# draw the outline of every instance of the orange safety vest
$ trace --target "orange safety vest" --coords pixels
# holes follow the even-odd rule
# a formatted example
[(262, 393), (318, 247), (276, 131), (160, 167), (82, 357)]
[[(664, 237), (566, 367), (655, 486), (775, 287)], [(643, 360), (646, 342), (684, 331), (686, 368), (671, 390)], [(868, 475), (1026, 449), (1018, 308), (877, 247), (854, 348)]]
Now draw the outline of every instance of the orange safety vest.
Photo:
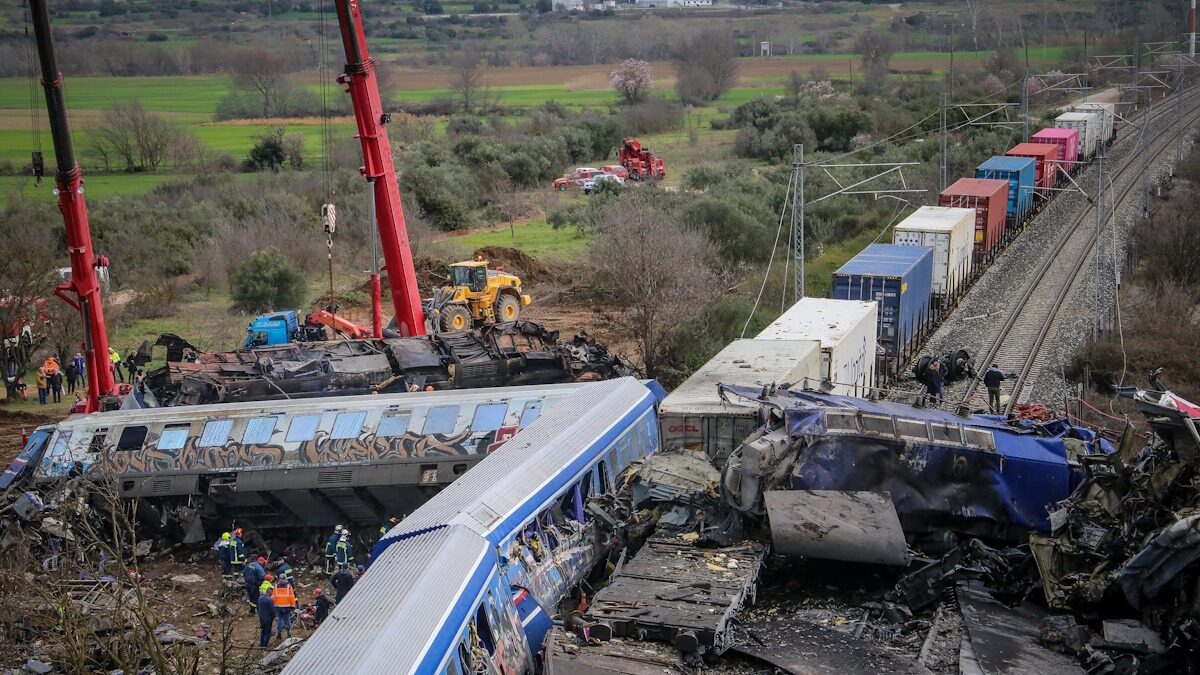
[(296, 597), (293, 588), (289, 586), (279, 585), (272, 590), (272, 598), (276, 607), (295, 607), (297, 603)]

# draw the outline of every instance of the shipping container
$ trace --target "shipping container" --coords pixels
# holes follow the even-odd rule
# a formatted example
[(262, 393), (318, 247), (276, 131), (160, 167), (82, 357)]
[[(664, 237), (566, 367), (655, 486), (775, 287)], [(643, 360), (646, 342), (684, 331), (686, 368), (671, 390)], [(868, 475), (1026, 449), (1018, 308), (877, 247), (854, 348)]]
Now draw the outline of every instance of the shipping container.
[(1048, 199), (1051, 195), (1049, 188), (1055, 187), (1059, 179), (1058, 172), (1059, 165), (1058, 160), (1059, 147), (1040, 143), (1031, 142), (1018, 144), (1005, 153), (1009, 156), (1034, 158), (1035, 162), (1035, 183), (1042, 197)]
[(732, 342), (683, 382), (662, 401), (659, 408), (660, 435), (664, 448), (688, 447), (703, 450), (719, 466), (724, 464), (732, 450), (744, 441), (759, 425), (758, 407), (736, 399), (722, 400), (716, 388), (720, 384), (757, 385), (788, 384), (797, 389), (804, 387), (818, 388), (821, 381), (821, 342), (814, 340), (767, 340), (741, 339)]
[(933, 252), (931, 248), (920, 246), (900, 246), (892, 244), (870, 244), (833, 274), (832, 295), (835, 299), (850, 300), (872, 300), (878, 303), (878, 319), (877, 342), (887, 356), (905, 360), (923, 332), (930, 317), (930, 306), (933, 271)]
[(1009, 181), (1009, 188), (1007, 208), (1007, 224), (1011, 231), (1025, 221), (1032, 209), (1033, 193), (1036, 188), (1035, 181), (1035, 159), (1019, 157), (994, 156), (979, 166), (976, 172), (976, 178), (1000, 179)]
[(933, 251), (932, 268), (931, 295), (943, 304), (960, 296), (966, 287), (971, 273), (973, 258), (972, 254), (976, 215), (976, 209), (933, 206), (923, 206), (894, 227), (893, 243), (897, 245), (927, 247)]
[(878, 308), (875, 302), (850, 301), (807, 297), (798, 301), (755, 337), (759, 340), (815, 340), (821, 343), (819, 378), (828, 382), (831, 392), (840, 395), (867, 396), (875, 385), (876, 339)]
[(1077, 129), (1058, 128), (1045, 128), (1032, 135), (1031, 141), (1035, 143), (1055, 145), (1058, 149), (1059, 171), (1060, 179), (1063, 174), (1072, 173), (1077, 165), (1079, 141), (1079, 133)]
[(1095, 153), (1100, 124), (1101, 114), (1097, 112), (1086, 113), (1080, 112), (1068, 112), (1058, 116), (1055, 121), (1055, 126), (1061, 128), (1071, 128), (1079, 131), (1079, 152), (1078, 161), (1085, 163), (1091, 159)]
[(1007, 197), (1009, 183), (1005, 180), (961, 178), (939, 194), (939, 206), (963, 208), (972, 208), (976, 210), (975, 226), (973, 238), (974, 261), (977, 266), (988, 259), (1004, 235)]
[(1116, 105), (1112, 103), (1092, 102), (1088, 102), (1077, 105), (1071, 108), (1071, 112), (1099, 112), (1101, 116), (1099, 133), (1100, 141), (1107, 144), (1112, 142), (1115, 136)]

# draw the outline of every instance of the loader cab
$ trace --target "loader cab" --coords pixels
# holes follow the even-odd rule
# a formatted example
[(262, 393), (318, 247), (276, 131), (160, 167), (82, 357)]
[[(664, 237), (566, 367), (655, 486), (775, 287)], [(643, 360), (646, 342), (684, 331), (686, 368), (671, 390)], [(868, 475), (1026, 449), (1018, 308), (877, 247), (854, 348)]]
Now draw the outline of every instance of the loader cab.
[(450, 266), (452, 283), (455, 287), (462, 287), (473, 293), (480, 293), (486, 290), (488, 273), (487, 263), (483, 261), (468, 261), (454, 264)]

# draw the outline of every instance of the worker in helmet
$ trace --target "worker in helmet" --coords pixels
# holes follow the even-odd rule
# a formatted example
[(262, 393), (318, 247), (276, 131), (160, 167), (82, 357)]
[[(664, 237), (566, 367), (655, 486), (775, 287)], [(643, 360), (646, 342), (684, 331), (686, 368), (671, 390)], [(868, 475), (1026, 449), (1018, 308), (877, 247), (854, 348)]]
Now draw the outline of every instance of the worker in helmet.
[(228, 576), (232, 573), (231, 560), (231, 550), (232, 536), (230, 532), (224, 532), (214, 545), (214, 549), (216, 553), (217, 559), (222, 571), (223, 576)]
[(343, 530), (336, 545), (335, 550), (336, 562), (339, 569), (345, 569), (351, 564), (354, 558), (353, 547), (349, 540), (349, 530)]
[(257, 601), (260, 593), (260, 586), (267, 576), (265, 569), (265, 558), (260, 557), (246, 565), (243, 574), (248, 599), (252, 604)]
[(343, 529), (343, 525), (337, 524), (333, 533), (327, 540), (325, 550), (325, 570), (326, 574), (332, 574), (335, 570), (336, 548)]
[(314, 590), (315, 621), (318, 626), (327, 618), (330, 610), (334, 605), (332, 601), (324, 594), (323, 589), (319, 587)]
[(379, 537), (381, 538), (385, 536), (389, 530), (397, 525), (400, 521), (399, 517), (393, 516), (389, 518), (388, 522), (380, 526), (379, 531)]
[(231, 566), (231, 571), (236, 574), (243, 571), (243, 568), (246, 562), (246, 556), (245, 547), (242, 538), (242, 528), (237, 528), (232, 533), (230, 546), (231, 550), (230, 556)]
[(268, 575), (257, 589), (259, 592), (255, 601), (255, 605), (260, 624), (260, 647), (265, 649), (269, 646), (272, 629), (276, 616), (276, 608), (271, 591), (270, 575)]
[(276, 634), (277, 639), (282, 639), (285, 629), (290, 639), (293, 618), (296, 607), (296, 599), (294, 587), (288, 581), (287, 576), (281, 576), (278, 582), (271, 591), (277, 615)]

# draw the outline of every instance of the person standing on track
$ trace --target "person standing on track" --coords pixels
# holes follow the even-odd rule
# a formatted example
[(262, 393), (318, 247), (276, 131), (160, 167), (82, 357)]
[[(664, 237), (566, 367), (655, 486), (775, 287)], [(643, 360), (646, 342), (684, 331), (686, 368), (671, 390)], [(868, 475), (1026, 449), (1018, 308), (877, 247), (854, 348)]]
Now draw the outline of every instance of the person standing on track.
[(989, 369), (984, 374), (983, 381), (988, 393), (988, 399), (989, 411), (994, 414), (998, 414), (1002, 411), (1000, 399), (1000, 389), (1002, 382), (1008, 379), (1016, 377), (1015, 373), (1003, 373), (999, 368), (998, 364), (993, 363)]
[(944, 396), (944, 374), (942, 373), (941, 364), (938, 360), (933, 360), (929, 364), (924, 375), (923, 382), (926, 387), (927, 396), (932, 400), (935, 407), (942, 404)]

